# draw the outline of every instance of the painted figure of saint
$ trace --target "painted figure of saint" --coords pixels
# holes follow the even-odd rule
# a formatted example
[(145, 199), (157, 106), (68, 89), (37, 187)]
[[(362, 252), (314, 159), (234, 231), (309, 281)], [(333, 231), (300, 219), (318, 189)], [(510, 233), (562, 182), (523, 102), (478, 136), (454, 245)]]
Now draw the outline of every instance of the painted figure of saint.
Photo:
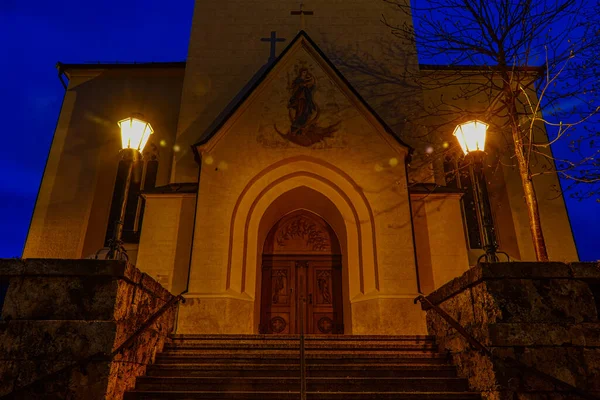
[(287, 89), (290, 96), (287, 105), (290, 123), (290, 128), (286, 131), (279, 130), (274, 123), (274, 129), (280, 136), (289, 141), (301, 146), (308, 147), (320, 142), (323, 142), (325, 138), (331, 138), (338, 128), (341, 122), (337, 122), (327, 126), (320, 126), (319, 121), (321, 111), (314, 97), (317, 86), (317, 81), (315, 77), (305, 65), (299, 65), (294, 68), (295, 78), (291, 79), (289, 74), (288, 76)]
[(291, 84), (291, 92), (292, 94), (288, 104), (291, 122), (291, 133), (295, 135), (302, 133), (302, 129), (306, 126), (310, 119), (312, 114), (316, 111), (316, 106), (313, 100), (313, 92), (316, 81), (313, 75), (307, 70), (309, 69), (303, 67), (299, 71), (298, 75)]

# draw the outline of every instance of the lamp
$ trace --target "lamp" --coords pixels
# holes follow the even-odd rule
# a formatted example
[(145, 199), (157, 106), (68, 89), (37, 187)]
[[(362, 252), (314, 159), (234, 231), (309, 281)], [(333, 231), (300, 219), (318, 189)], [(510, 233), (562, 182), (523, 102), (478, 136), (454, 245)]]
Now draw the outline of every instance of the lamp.
[(455, 128), (454, 135), (457, 139), (465, 155), (471, 152), (478, 151), (484, 151), (487, 131), (489, 125), (481, 121), (474, 120), (459, 125)]
[(480, 257), (478, 262), (485, 257), (486, 262), (499, 262), (497, 254), (498, 245), (497, 243), (485, 178), (483, 165), (486, 136), (489, 125), (481, 121), (474, 120), (458, 125), (454, 131), (454, 135), (457, 139), (465, 155), (465, 158), (469, 158), (469, 169), (471, 180), (473, 187), (473, 195), (479, 223), (481, 228), (482, 234), (483, 247), (485, 254)]
[(154, 131), (149, 123), (134, 117), (129, 117), (118, 122), (121, 131), (122, 145), (122, 149), (135, 149), (141, 152), (145, 146), (150, 136)]
[(141, 119), (133, 116), (122, 120), (117, 123), (121, 130), (122, 147), (120, 154), (122, 160), (131, 162), (129, 164), (127, 176), (121, 200), (121, 207), (119, 219), (115, 224), (113, 237), (109, 242), (109, 249), (106, 258), (111, 259), (116, 259), (127, 258), (126, 250), (123, 246), (122, 237), (124, 222), (134, 163), (141, 158), (141, 153), (149, 139), (150, 135), (154, 133), (152, 126), (147, 122)]

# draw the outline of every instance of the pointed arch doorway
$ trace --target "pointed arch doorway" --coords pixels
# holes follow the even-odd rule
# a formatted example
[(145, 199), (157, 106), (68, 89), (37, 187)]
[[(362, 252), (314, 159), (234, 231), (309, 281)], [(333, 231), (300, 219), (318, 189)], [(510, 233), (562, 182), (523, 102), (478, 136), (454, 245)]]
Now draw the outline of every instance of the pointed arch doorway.
[[(339, 241), (334, 231), (325, 220), (313, 213), (305, 210), (297, 210), (285, 216), (274, 225), (269, 232), (263, 246), (261, 280), (260, 332), (268, 334), (299, 334), (302, 325), (306, 334), (343, 334), (342, 277), (342, 259)], [(305, 311), (301, 317), (300, 311)]]

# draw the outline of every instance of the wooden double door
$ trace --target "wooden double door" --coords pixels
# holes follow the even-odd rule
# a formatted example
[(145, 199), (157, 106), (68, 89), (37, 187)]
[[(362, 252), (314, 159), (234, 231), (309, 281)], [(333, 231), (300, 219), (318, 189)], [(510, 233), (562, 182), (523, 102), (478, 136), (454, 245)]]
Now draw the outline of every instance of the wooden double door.
[(305, 334), (343, 334), (342, 289), (341, 256), (333, 255), (264, 255), (262, 267), (261, 304), (261, 321), (259, 329), (260, 333), (277, 334), (299, 334), (302, 327)]

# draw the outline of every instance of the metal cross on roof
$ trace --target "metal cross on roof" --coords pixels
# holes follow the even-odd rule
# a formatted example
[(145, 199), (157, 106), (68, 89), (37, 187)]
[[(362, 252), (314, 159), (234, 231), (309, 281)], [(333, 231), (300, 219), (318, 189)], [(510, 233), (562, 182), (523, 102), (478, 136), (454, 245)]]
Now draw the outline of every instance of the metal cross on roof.
[(291, 11), (290, 15), (300, 15), (301, 19), (301, 30), (305, 30), (305, 15), (309, 15), (310, 16), (314, 15), (314, 11), (305, 11), (304, 9), (304, 5), (302, 2), (300, 5), (300, 10), (296, 11)]
[(270, 50), (269, 62), (271, 62), (275, 60), (276, 56), (276, 46), (277, 42), (283, 42), (287, 39), (283, 38), (277, 38), (277, 36), (276, 31), (272, 31), (270, 37), (271, 38), (261, 38), (261, 41), (265, 42), (269, 42), (271, 43)]

